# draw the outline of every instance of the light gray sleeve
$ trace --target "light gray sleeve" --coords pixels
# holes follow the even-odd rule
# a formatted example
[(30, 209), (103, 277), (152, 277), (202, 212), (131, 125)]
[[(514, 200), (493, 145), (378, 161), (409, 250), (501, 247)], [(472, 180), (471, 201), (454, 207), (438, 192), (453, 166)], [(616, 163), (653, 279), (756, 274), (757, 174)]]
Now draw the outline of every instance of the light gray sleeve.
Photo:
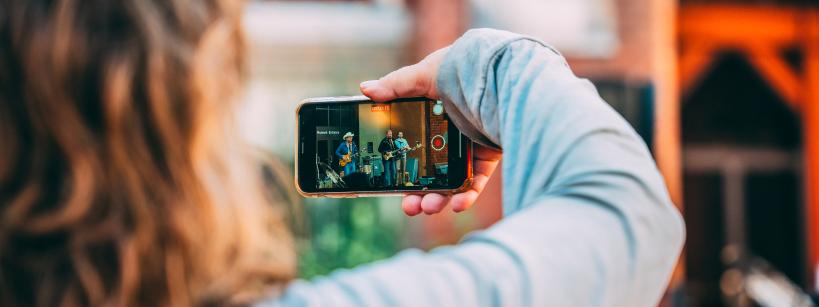
[(438, 88), (452, 120), (472, 137), (503, 149), (503, 197), (504, 219), (485, 231), (473, 233), (456, 246), (440, 248), (428, 253), (409, 251), (389, 260), (339, 272), (311, 282), (296, 281), (281, 299), (269, 303), (293, 306), (654, 306), (666, 285), (685, 238), (682, 219), (670, 201), (662, 179), (644, 143), (627, 123), (600, 98), (591, 83), (574, 76), (562, 56), (539, 41), (506, 32), (482, 29), (469, 31), (453, 45), (439, 72)]

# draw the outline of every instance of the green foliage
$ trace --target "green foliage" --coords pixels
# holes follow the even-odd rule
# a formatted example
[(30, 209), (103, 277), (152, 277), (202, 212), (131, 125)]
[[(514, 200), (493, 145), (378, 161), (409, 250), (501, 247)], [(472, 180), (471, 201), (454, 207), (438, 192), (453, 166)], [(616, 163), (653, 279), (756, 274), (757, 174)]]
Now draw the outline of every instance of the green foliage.
[(393, 199), (362, 198), (358, 199), (310, 199), (305, 201), (304, 213), (306, 218), (306, 237), (299, 240), (299, 277), (308, 279), (316, 276), (325, 275), (338, 268), (348, 268), (390, 257), (402, 248), (400, 236), (404, 227), (403, 219), (390, 217), (400, 217), (400, 206)]

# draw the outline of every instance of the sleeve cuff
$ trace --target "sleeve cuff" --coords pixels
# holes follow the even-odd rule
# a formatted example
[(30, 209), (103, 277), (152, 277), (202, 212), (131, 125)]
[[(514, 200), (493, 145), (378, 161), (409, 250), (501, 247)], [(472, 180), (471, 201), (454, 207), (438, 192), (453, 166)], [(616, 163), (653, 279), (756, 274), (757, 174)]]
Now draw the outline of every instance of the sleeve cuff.
[[(559, 55), (557, 51), (545, 44), (533, 38), (505, 31), (490, 29), (473, 29), (468, 31), (453, 44), (441, 65), (438, 72), (436, 83), (437, 89), (449, 117), (462, 133), (477, 143), (500, 150), (500, 128), (497, 124), (497, 120), (491, 120), (480, 116), (498, 116), (498, 100), (494, 97), (486, 97), (487, 78), (494, 63), (510, 43), (520, 40), (528, 40), (537, 42)], [(495, 125), (485, 125), (485, 123), (495, 123)]]

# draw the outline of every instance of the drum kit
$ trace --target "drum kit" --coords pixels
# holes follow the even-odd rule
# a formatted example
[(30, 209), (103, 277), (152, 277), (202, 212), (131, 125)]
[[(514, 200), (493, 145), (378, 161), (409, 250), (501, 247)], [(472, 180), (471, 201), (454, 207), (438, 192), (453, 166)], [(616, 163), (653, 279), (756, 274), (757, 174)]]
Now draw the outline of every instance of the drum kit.
[(361, 166), (358, 170), (366, 175), (371, 186), (378, 186), (383, 181), (382, 177), (383, 169), (383, 165), (379, 154), (372, 154), (370, 155), (362, 155), (361, 161), (362, 160)]
[[(351, 160), (356, 162), (357, 172), (362, 173), (366, 175), (367, 181), (370, 186), (382, 186), (384, 181), (384, 172), (382, 159), (382, 155), (378, 153), (368, 153), (367, 150), (362, 149), (359, 155)], [(352, 174), (340, 174), (332, 167), (330, 167), (331, 162), (321, 162), (317, 156), (316, 161), (318, 188), (322, 189), (329, 188), (346, 188), (348, 183), (343, 179)], [(398, 182), (405, 186), (414, 186), (410, 180), (409, 173), (405, 170), (402, 175), (403, 178), (399, 178)], [(421, 147), (419, 142), (414, 149)]]
[[(366, 150), (362, 150), (360, 156), (360, 163), (356, 163), (358, 172), (365, 174), (371, 186), (379, 186), (383, 181), (383, 166), (380, 155), (376, 153), (368, 155)], [(331, 163), (321, 162), (317, 155), (316, 161), (317, 179), (318, 188), (322, 189), (331, 188), (346, 188), (348, 184), (344, 181), (344, 177), (351, 174), (341, 174), (331, 167)]]

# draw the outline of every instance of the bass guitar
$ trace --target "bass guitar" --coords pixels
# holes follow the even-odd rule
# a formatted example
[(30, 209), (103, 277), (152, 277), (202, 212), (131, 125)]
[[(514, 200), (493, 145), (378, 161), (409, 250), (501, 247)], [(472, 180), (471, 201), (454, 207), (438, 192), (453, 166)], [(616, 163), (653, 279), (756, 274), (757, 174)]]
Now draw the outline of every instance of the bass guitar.
[(416, 145), (416, 146), (409, 148), (395, 149), (397, 150), (388, 151), (382, 154), (382, 159), (386, 161), (394, 157), (395, 157), (396, 154), (401, 153), (408, 153), (412, 151), (416, 150), (424, 146), (420, 144), (421, 143), (417, 144)]

